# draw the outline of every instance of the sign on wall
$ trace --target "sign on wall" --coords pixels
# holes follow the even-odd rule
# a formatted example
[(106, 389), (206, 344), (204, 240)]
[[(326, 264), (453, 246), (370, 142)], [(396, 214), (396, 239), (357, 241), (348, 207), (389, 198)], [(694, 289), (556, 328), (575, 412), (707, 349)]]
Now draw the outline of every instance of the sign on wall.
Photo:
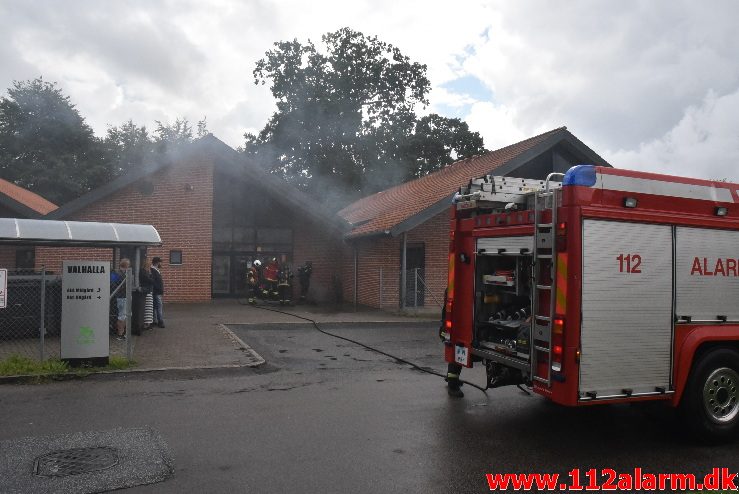
[(110, 266), (109, 262), (91, 261), (64, 261), (62, 279), (62, 308), (61, 359), (80, 359), (107, 358), (109, 354), (109, 308), (110, 286)]
[(0, 269), (0, 309), (6, 308), (7, 304), (7, 269), (3, 268), (4, 269)]

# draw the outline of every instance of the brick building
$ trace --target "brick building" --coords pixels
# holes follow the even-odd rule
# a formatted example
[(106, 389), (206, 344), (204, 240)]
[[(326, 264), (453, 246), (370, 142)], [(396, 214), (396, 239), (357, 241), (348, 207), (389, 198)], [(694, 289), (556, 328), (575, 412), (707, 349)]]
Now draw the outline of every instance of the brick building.
[[(563, 172), (573, 165), (583, 163), (609, 166), (604, 160), (563, 127), (485, 154), (456, 162), (442, 170), (366, 197), (333, 214), (284, 181), (261, 170), (215, 137), (208, 136), (170, 152), (162, 158), (58, 208), (33, 193), (6, 182), (0, 182), (0, 215), (63, 220), (150, 224), (156, 227), (162, 239), (162, 246), (150, 248), (147, 255), (162, 257), (168, 302), (204, 301), (215, 297), (244, 295), (245, 271), (253, 260), (275, 257), (296, 267), (312, 260), (311, 297), (319, 301), (344, 301), (387, 310), (417, 306), (438, 309), (446, 286), (449, 215), (452, 195), (471, 179), (488, 174), (544, 179), (551, 171)], [(37, 247), (26, 251), (24, 263), (58, 273), (63, 259), (88, 259), (111, 260), (134, 255), (126, 250)], [(0, 247), (0, 267), (14, 267), (20, 258), (7, 247)]]
[(345, 236), (345, 242), (353, 249), (352, 266), (345, 260), (345, 272), (356, 273), (356, 300), (358, 304), (386, 309), (402, 307), (432, 307), (437, 310), (442, 303), (447, 280), (449, 215), (453, 193), (472, 179), (488, 174), (512, 176), (521, 178), (544, 179), (550, 172), (564, 172), (573, 165), (587, 163), (602, 166), (611, 166), (566, 129), (562, 127), (486, 154), (459, 161), (439, 171), (360, 199), (337, 213), (351, 225), (351, 229)]
[[(151, 224), (157, 229), (162, 239), (162, 245), (148, 250), (148, 257), (162, 257), (167, 300), (174, 302), (204, 301), (219, 296), (244, 296), (246, 270), (253, 260), (277, 257), (281, 261), (298, 265), (307, 260), (312, 261), (314, 275), (311, 280), (311, 294), (319, 300), (332, 299), (340, 282), (335, 267), (343, 254), (341, 236), (345, 228), (342, 220), (326, 211), (303, 193), (245, 160), (237, 152), (211, 135), (170, 152), (158, 161), (119, 178), (51, 212), (47, 219), (64, 220)], [(35, 264), (57, 272), (63, 259), (92, 259), (111, 260), (134, 255), (126, 250), (58, 248), (37, 247)]]

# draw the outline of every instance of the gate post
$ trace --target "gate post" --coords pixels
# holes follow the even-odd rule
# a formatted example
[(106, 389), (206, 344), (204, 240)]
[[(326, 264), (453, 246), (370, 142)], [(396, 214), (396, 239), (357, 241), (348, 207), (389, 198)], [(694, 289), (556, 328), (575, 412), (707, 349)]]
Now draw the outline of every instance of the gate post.
[(414, 308), (417, 312), (418, 308), (417, 304), (418, 300), (418, 272), (419, 268), (414, 268)]
[(45, 295), (46, 289), (45, 266), (41, 266), (41, 271), (40, 284), (41, 288), (40, 299), (40, 321), (39, 330), (40, 332), (39, 343), (40, 359), (42, 363), (45, 359)]

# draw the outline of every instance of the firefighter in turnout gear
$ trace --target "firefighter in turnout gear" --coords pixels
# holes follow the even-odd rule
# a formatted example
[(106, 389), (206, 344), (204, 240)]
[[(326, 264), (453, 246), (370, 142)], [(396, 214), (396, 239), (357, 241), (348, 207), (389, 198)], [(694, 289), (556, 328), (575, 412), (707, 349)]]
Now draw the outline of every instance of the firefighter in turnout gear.
[(310, 284), (310, 279), (312, 272), (312, 261), (306, 261), (304, 265), (298, 268), (298, 278), (300, 282), (300, 302), (306, 302), (307, 295)]
[(262, 293), (265, 298), (278, 297), (278, 287), (279, 265), (276, 257), (272, 257), (263, 270), (263, 282)]
[(279, 299), (280, 305), (285, 305), (291, 303), (291, 282), (293, 275), (288, 265), (284, 265), (278, 272), (278, 285)]
[(251, 267), (247, 269), (247, 288), (248, 304), (255, 304), (257, 298), (259, 294), (259, 288), (260, 274), (259, 270), (261, 266), (261, 261), (255, 260)]
[[(447, 390), (450, 397), (460, 398), (464, 396), (464, 394), (460, 388), (462, 384), (460, 377), (462, 366), (456, 363), (448, 363), (447, 375), (446, 379), (447, 383)], [(441, 323), (439, 331), (439, 335), (442, 342), (447, 342), (447, 337), (445, 334), (446, 308), (447, 303), (448, 290), (445, 290), (444, 299), (444, 303), (442, 307), (441, 319)]]

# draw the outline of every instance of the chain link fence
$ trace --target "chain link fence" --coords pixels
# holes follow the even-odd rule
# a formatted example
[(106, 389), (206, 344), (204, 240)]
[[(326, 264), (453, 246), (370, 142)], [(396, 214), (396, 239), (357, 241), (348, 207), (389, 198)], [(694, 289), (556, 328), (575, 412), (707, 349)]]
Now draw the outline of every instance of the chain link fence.
[[(61, 355), (62, 303), (62, 280), (60, 275), (47, 273), (44, 269), (39, 271), (19, 269), (8, 270), (7, 277), (6, 308), (0, 308), (0, 361), (15, 356), (25, 357), (35, 360), (59, 359)], [(131, 360), (133, 353), (133, 340), (131, 336), (131, 293), (132, 277), (130, 268), (123, 281), (118, 285), (111, 284), (109, 327), (108, 326), (110, 356), (117, 355)], [(115, 322), (117, 318), (117, 305), (114, 298), (122, 291), (127, 300), (127, 338), (123, 340), (115, 339)]]

